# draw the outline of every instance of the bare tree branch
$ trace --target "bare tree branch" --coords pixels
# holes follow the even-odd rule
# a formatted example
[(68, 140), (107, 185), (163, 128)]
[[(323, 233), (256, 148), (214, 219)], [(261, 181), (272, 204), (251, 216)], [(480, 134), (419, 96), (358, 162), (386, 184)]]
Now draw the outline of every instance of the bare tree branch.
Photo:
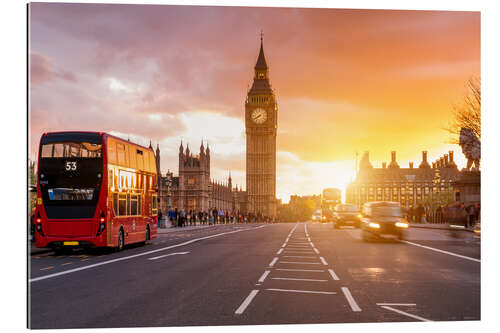
[(461, 103), (453, 105), (452, 108), (453, 117), (450, 121), (448, 125), (444, 130), (448, 131), (452, 136), (451, 143), (457, 143), (461, 128), (470, 128), (480, 141), (481, 139), (481, 83), (480, 78), (472, 77), (467, 82), (466, 87), (467, 91)]

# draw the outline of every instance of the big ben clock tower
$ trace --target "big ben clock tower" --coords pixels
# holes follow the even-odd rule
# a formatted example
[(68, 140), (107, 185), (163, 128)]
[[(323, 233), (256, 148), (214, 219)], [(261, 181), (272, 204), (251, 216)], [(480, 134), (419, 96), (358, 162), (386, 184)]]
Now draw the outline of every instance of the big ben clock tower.
[(272, 218), (276, 216), (276, 150), (277, 116), (278, 109), (275, 94), (269, 82), (269, 70), (264, 55), (262, 35), (259, 55), (254, 70), (254, 77), (252, 86), (247, 94), (245, 105), (246, 147), (246, 181), (248, 201), (248, 211), (255, 214), (259, 214)]

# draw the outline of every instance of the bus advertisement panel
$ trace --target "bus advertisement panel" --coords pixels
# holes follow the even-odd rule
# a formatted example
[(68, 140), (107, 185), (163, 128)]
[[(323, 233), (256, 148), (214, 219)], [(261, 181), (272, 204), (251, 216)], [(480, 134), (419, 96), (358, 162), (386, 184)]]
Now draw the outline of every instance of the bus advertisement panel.
[(145, 242), (157, 236), (157, 180), (156, 163), (152, 149), (141, 146), (104, 133), (90, 132), (55, 132), (42, 134), (39, 148), (37, 198), (35, 210), (35, 218), (36, 246), (54, 248), (91, 246), (100, 247), (113, 247), (121, 250), (125, 244)]
[(336, 188), (327, 188), (323, 190), (321, 199), (322, 221), (325, 222), (329, 222), (333, 221), (333, 215), (334, 209), (337, 204), (341, 203), (341, 190)]

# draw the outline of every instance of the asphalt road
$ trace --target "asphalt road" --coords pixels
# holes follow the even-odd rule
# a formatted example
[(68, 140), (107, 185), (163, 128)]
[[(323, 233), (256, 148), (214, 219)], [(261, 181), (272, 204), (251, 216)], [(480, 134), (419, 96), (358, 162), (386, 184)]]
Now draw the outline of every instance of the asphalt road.
[(331, 224), (307, 223), (282, 223), (284, 224), (229, 225), (163, 234), (145, 246), (130, 247), (119, 253), (100, 251), (77, 251), (63, 255), (48, 253), (31, 256), (29, 263), (29, 327), (34, 328), (88, 328), (166, 326), (288, 324), (480, 320), (480, 241), (471, 233), (462, 233), (460, 238), (454, 238), (445, 230), (413, 229), (408, 231), (407, 241), (387, 240), (379, 242), (362, 242), (359, 230), (353, 229), (334, 230)]

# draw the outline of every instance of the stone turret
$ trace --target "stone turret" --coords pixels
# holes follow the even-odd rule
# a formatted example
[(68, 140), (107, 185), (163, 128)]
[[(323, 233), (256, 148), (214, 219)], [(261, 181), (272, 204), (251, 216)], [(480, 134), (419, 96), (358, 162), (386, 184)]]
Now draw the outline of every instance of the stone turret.
[(399, 168), (399, 166), (396, 160), (396, 151), (392, 151), (391, 154), (391, 161), (389, 165), (389, 168)]

